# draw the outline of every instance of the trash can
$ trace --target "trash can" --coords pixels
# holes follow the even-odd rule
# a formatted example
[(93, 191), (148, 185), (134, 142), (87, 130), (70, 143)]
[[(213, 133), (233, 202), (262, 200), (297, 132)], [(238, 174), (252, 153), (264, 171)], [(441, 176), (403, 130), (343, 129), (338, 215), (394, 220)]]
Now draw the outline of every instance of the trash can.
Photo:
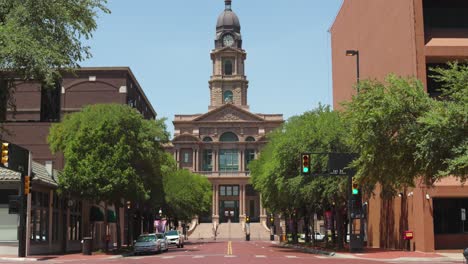
[(82, 251), (83, 255), (92, 255), (92, 237), (84, 237), (83, 240)]

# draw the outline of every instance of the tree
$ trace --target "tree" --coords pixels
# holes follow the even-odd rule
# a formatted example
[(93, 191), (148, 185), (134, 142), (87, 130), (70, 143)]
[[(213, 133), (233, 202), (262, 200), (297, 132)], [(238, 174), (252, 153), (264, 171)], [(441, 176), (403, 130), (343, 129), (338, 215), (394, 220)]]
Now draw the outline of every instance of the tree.
[(211, 188), (211, 184), (206, 177), (198, 174), (194, 174), (185, 169), (177, 169), (179, 170), (174, 170), (170, 173), (165, 173), (163, 177), (166, 207), (166, 214), (175, 220), (181, 220), (185, 221), (190, 220), (196, 215), (199, 215), (210, 210), (212, 194)]
[(393, 197), (396, 191), (403, 186), (413, 186), (415, 178), (420, 171), (421, 161), (416, 158), (414, 151), (419, 140), (418, 135), (421, 128), (418, 119), (431, 109), (432, 101), (424, 90), (421, 82), (415, 79), (402, 78), (389, 74), (384, 83), (373, 80), (366, 80), (359, 84), (360, 93), (353, 97), (352, 101), (345, 105), (346, 109), (345, 116), (348, 122), (350, 130), (350, 144), (355, 152), (360, 154), (354, 163), (356, 170), (356, 176), (368, 192), (372, 192), (376, 183), (382, 184), (383, 194)]
[(421, 124), (420, 139), (417, 145), (416, 154), (417, 159), (424, 161), (421, 171), (430, 178), (432, 182), (444, 177), (451, 175), (459, 177), (464, 183), (468, 176), (468, 132), (468, 65), (455, 62), (449, 62), (446, 67), (438, 67), (431, 70), (435, 73), (431, 77), (441, 84), (441, 95), (439, 100), (434, 100), (432, 109), (426, 113), (417, 121)]
[[(0, 104), (5, 105), (9, 101), (11, 90), (13, 86), (13, 77), (25, 80), (33, 79), (49, 87), (53, 87), (55, 82), (60, 79), (62, 70), (72, 69), (79, 67), (78, 63), (90, 57), (90, 48), (82, 43), (82, 39), (89, 39), (97, 26), (96, 21), (98, 10), (107, 13), (111, 12), (105, 7), (107, 0), (63, 0), (59, 1), (41, 0), (9, 0), (0, 2)], [(6, 108), (0, 107), (0, 116), (3, 116)]]
[[(346, 127), (339, 113), (331, 111), (329, 107), (320, 106), (316, 109), (291, 118), (278, 129), (268, 135), (268, 143), (261, 152), (259, 158), (251, 163), (249, 167), (251, 171), (251, 179), (255, 189), (261, 192), (264, 205), (272, 211), (290, 214), (296, 221), (300, 213), (307, 219), (313, 211), (319, 208), (336, 206), (342, 209), (346, 200), (346, 179), (339, 177), (305, 177), (300, 174), (300, 154), (304, 152), (324, 153), (333, 152), (349, 152), (345, 140), (347, 133)], [(312, 155), (312, 165), (325, 168), (328, 161), (328, 155)]]
[(63, 193), (85, 198), (94, 201), (104, 201), (113, 203), (116, 207), (118, 235), (118, 245), (120, 245), (119, 209), (122, 205), (123, 199), (132, 201), (141, 200), (149, 200), (154, 201), (156, 207), (161, 206), (163, 197), (161, 167), (164, 153), (160, 143), (168, 141), (168, 134), (165, 129), (164, 120), (145, 120), (136, 110), (125, 105), (111, 104), (86, 106), (81, 112), (66, 115), (62, 122), (52, 125), (48, 139), (52, 152), (63, 152), (66, 163), (62, 172), (58, 178), (59, 188)]

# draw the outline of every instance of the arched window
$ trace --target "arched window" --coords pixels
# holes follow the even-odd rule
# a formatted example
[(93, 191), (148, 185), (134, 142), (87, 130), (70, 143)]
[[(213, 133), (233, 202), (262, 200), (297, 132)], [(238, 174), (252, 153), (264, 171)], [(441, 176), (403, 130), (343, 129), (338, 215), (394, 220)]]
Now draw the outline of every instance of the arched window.
[(223, 93), (223, 97), (224, 103), (232, 103), (233, 101), (233, 92), (229, 90), (227, 90)]
[(248, 136), (245, 141), (248, 142), (255, 142), (255, 138), (251, 136)]
[(235, 134), (231, 132), (226, 132), (221, 135), (220, 140), (222, 142), (238, 142), (239, 140), (236, 134)]
[(225, 60), (224, 61), (224, 68), (223, 66), (224, 71), (224, 75), (232, 75), (233, 71), (233, 65), (231, 60), (229, 59)]
[(204, 137), (203, 140), (203, 142), (212, 142), (213, 141), (212, 138), (207, 136), (208, 137)]

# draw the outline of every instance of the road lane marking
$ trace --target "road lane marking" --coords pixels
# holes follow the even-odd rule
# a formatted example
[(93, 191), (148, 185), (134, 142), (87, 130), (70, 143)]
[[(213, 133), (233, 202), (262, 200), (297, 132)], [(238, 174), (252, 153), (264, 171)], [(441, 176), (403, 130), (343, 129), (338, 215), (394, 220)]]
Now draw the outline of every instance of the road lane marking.
[(225, 255), (232, 255), (232, 241), (228, 241), (227, 248), (227, 254)]
[(255, 255), (256, 258), (266, 258), (266, 256), (264, 255)]
[(203, 258), (206, 256), (197, 255), (192, 257), (195, 259), (196, 258)]
[(299, 258), (296, 256), (284, 256), (287, 258)]
[(162, 259), (171, 259), (175, 257), (176, 256), (163, 256)]

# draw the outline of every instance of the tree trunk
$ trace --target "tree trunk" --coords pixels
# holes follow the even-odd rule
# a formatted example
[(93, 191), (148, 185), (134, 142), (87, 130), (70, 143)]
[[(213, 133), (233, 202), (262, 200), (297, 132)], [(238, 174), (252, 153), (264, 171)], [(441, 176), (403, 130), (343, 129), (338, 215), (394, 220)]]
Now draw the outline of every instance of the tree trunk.
[(343, 239), (343, 225), (344, 221), (342, 213), (344, 208), (337, 206), (335, 208), (336, 222), (337, 234), (338, 244), (337, 242), (338, 249), (342, 249), (344, 248)]
[(117, 249), (120, 250), (121, 248), (122, 240), (121, 233), (120, 216), (120, 205), (119, 207), (118, 203), (114, 203), (115, 207), (116, 219), (116, 223), (117, 241)]
[(310, 220), (308, 212), (305, 206), (303, 209), (304, 224), (305, 230), (305, 243), (310, 243), (310, 234), (309, 229), (310, 231), (309, 224), (309, 220)]

